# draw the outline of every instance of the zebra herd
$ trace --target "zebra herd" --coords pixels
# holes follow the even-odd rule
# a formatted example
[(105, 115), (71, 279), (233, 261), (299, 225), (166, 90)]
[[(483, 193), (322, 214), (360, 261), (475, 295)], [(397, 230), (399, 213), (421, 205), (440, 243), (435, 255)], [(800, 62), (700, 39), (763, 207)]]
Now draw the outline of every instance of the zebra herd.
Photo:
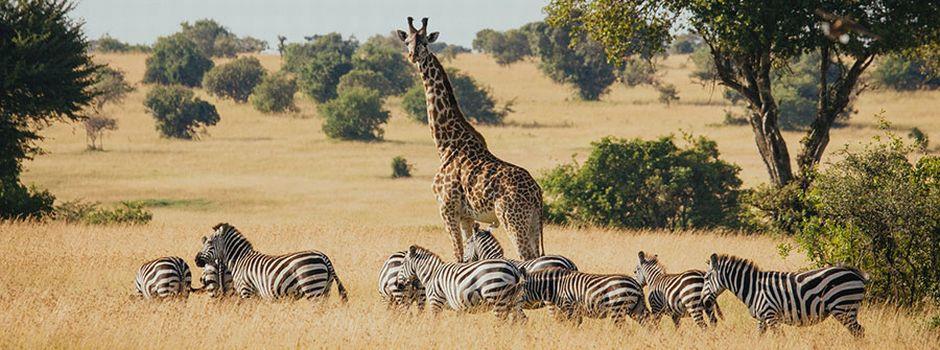
[[(713, 326), (723, 317), (716, 298), (727, 289), (744, 303), (758, 323), (759, 334), (782, 324), (801, 326), (819, 323), (831, 315), (857, 337), (865, 335), (856, 318), (865, 292), (866, 275), (857, 269), (837, 266), (796, 273), (762, 270), (749, 260), (729, 255), (712, 254), (705, 271), (693, 270), (669, 274), (656, 256), (640, 251), (634, 276), (623, 274), (594, 274), (581, 272), (574, 262), (560, 255), (545, 255), (525, 262), (506, 258), (500, 245), (490, 231), (474, 226), (474, 232), (465, 242), (464, 261), (447, 262), (432, 251), (416, 245), (390, 255), (379, 272), (378, 293), (391, 310), (404, 310), (415, 304), (419, 311), (426, 307), (436, 314), (445, 308), (470, 313), (492, 311), (500, 320), (525, 321), (525, 310), (544, 308), (558, 321), (580, 324), (583, 317), (609, 319), (619, 326), (629, 317), (641, 324), (656, 325), (665, 314), (678, 326), (682, 318), (690, 317), (701, 328)], [(195, 256), (196, 266), (203, 268), (200, 288), (192, 288), (190, 268), (182, 258), (166, 257), (147, 262), (139, 269), (136, 279), (137, 294), (144, 298), (186, 297), (191, 292), (204, 292), (213, 297), (236, 295), (242, 297), (319, 299), (328, 296), (334, 281), (341, 301), (347, 301), (347, 293), (328, 257), (317, 250), (280, 255), (268, 255), (255, 251), (251, 243), (232, 225), (222, 223), (215, 226), (211, 235), (203, 238), (203, 247)]]

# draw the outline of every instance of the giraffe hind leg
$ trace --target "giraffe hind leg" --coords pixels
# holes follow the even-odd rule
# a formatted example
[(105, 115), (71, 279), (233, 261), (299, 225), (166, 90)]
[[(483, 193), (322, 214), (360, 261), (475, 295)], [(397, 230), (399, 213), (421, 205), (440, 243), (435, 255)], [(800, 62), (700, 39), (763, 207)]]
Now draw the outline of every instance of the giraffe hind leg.
[(497, 217), (501, 225), (506, 229), (511, 242), (516, 248), (520, 258), (523, 260), (530, 260), (539, 257), (541, 253), (540, 245), (542, 232), (541, 221), (541, 209), (535, 214), (521, 204), (511, 204), (506, 201), (497, 201), (495, 208)]

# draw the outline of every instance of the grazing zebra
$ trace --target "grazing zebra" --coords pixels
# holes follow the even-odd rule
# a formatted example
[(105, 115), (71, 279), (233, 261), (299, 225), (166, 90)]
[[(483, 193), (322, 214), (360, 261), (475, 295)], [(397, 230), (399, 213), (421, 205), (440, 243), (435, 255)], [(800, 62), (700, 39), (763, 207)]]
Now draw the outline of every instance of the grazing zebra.
[(524, 281), (524, 272), (507, 261), (499, 259), (483, 260), (471, 263), (445, 263), (439, 256), (424, 248), (417, 246), (411, 246), (406, 254), (397, 279), (400, 286), (406, 285), (417, 279), (427, 290), (427, 296), (430, 310), (436, 314), (441, 311), (445, 303), (452, 309), (471, 313), (491, 309), (499, 319), (506, 319), (511, 313), (515, 321), (524, 321), (525, 317), (520, 304), (521, 285)]
[(839, 266), (822, 268), (798, 273), (771, 271), (763, 271), (750, 260), (727, 255), (712, 254), (706, 271), (703, 298), (713, 300), (725, 290), (729, 290), (747, 305), (752, 316), (758, 320), (758, 330), (762, 335), (767, 328), (775, 328), (780, 323), (798, 326), (811, 325), (821, 322), (831, 315), (840, 322), (856, 337), (864, 337), (864, 329), (857, 321), (857, 313), (864, 295), (867, 275), (857, 269)]
[(163, 257), (148, 262), (142, 265), (138, 271), (135, 281), (137, 291), (137, 295), (148, 299), (153, 298), (163, 298), (171, 296), (179, 296), (188, 297), (189, 292), (192, 291), (191, 284), (192, 277), (190, 269), (187, 263), (181, 258), (175, 257)]
[(233, 281), (233, 277), (230, 270), (226, 268), (224, 263), (220, 259), (216, 259), (213, 263), (206, 263), (203, 269), (203, 273), (200, 280), (203, 286), (201, 290), (208, 292), (212, 298), (213, 297), (234, 295)]
[(464, 244), (464, 262), (472, 262), (487, 259), (505, 259), (511, 262), (528, 273), (531, 273), (546, 269), (559, 268), (574, 270), (578, 270), (577, 266), (569, 259), (563, 256), (557, 255), (545, 255), (530, 260), (522, 261), (505, 258), (504, 251), (499, 243), (492, 234), (490, 230), (484, 230), (475, 224), (474, 227), (474, 233)]
[(344, 303), (347, 299), (346, 290), (338, 278), (328, 257), (321, 252), (307, 251), (281, 255), (266, 255), (254, 250), (251, 243), (234, 227), (226, 223), (222, 223), (213, 227), (214, 232), (209, 238), (203, 237), (203, 248), (196, 256), (196, 263), (200, 268), (213, 261), (221, 260), (221, 265), (231, 270), (234, 281), (234, 286), (241, 298), (248, 298), (256, 294), (263, 298), (293, 297), (310, 299), (328, 295), (331, 284), (335, 280), (340, 298)]
[(654, 324), (658, 324), (658, 320), (664, 314), (669, 314), (677, 328), (682, 317), (691, 316), (697, 325), (703, 328), (707, 327), (705, 320), (706, 315), (712, 325), (717, 323), (716, 313), (721, 314), (716, 302), (707, 305), (703, 302), (702, 293), (704, 282), (704, 272), (700, 270), (689, 270), (676, 274), (668, 274), (656, 255), (649, 257), (641, 250), (638, 254), (639, 262), (636, 268), (635, 277), (641, 286), (649, 285), (650, 290), (648, 294), (649, 304)]
[(524, 299), (543, 302), (549, 306), (551, 314), (561, 321), (573, 321), (577, 324), (581, 323), (582, 317), (599, 318), (611, 317), (616, 325), (622, 325), (628, 316), (641, 323), (645, 323), (648, 316), (642, 287), (631, 277), (624, 275), (608, 275), (590, 274), (566, 269), (548, 269), (527, 275), (523, 290)]
[(423, 310), (426, 299), (426, 292), (424, 286), (416, 279), (412, 280), (412, 283), (405, 285), (404, 288), (399, 288), (398, 279), (398, 275), (404, 262), (405, 256), (405, 251), (400, 251), (390, 255), (383, 265), (379, 277), (378, 289), (381, 297), (387, 303), (390, 308), (404, 306), (409, 308), (412, 303), (416, 303), (419, 310)]

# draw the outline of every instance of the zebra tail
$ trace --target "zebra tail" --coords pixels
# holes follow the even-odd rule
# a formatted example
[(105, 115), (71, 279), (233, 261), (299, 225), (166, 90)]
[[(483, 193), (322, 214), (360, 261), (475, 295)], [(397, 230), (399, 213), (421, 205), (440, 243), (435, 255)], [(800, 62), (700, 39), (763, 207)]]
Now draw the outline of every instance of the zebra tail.
[(340, 297), (342, 303), (347, 303), (348, 299), (347, 291), (340, 280), (331, 262), (327, 259), (326, 261), (329, 268), (329, 272), (332, 276), (333, 280), (337, 283), (337, 290)]

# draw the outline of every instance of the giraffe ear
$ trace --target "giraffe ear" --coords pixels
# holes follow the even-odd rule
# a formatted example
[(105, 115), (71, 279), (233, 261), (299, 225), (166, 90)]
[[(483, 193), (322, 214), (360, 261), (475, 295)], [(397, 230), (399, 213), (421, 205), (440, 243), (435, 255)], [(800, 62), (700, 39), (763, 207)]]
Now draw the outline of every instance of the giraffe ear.
[(396, 30), (396, 32), (398, 37), (401, 41), (405, 41), (407, 38), (407, 33), (401, 30)]
[(437, 39), (439, 35), (439, 32), (432, 32), (434, 33), (430, 33), (427, 37), (427, 42), (430, 43), (434, 43)]

